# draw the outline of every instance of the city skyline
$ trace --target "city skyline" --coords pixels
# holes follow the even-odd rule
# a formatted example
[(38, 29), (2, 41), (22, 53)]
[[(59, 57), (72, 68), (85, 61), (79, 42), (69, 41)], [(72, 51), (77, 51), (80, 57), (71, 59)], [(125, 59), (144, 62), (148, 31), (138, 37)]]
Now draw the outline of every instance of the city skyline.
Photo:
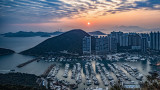
[(158, 31), (159, 32), (143, 33), (124, 33), (120, 31), (118, 32), (116, 32), (114, 31), (107, 35), (94, 36), (85, 36), (83, 39), (83, 54), (89, 54), (93, 53), (100, 54), (114, 53), (119, 52), (128, 52), (132, 51), (137, 52), (148, 53), (146, 52), (152, 50), (159, 51), (160, 49), (160, 32)]
[[(88, 32), (90, 31), (94, 31), (98, 30), (103, 32), (108, 33), (112, 31), (136, 32), (140, 32), (159, 31), (160, 25), (159, 27), (160, 19), (160, 1), (158, 0), (124, 0), (126, 1), (120, 0), (79, 0), (75, 1), (75, 0), (70, 1), (64, 0), (34, 0), (36, 1), (28, 0), (1, 0), (0, 3), (1, 8), (0, 13), (0, 20), (1, 30), (0, 32), (6, 32), (27, 31), (45, 31), (49, 32), (54, 31), (61, 29), (63, 30), (61, 31), (67, 31), (73, 29), (79, 28), (84, 30)], [(89, 25), (87, 24), (90, 23)]]

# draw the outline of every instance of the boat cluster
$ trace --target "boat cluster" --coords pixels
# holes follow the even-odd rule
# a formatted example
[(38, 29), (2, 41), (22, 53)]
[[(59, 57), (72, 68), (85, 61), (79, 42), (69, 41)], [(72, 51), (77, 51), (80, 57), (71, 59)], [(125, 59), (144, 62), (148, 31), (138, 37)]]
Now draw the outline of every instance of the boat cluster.
[(117, 78), (120, 82), (122, 84), (126, 82), (132, 82), (134, 81), (130, 81), (132, 80), (127, 76), (125, 72), (123, 72), (117, 64), (113, 63), (112, 64), (108, 64), (108, 65), (113, 73), (114, 73)]
[(147, 60), (147, 58), (142, 56), (136, 55), (129, 55), (131, 56), (127, 56), (125, 59), (125, 61), (134, 62)]
[(75, 80), (77, 84), (81, 83), (82, 81), (81, 66), (81, 64), (80, 63), (76, 63), (76, 76)]
[(95, 61), (102, 61), (102, 58), (100, 56), (96, 55), (92, 55), (88, 56), (82, 56), (80, 57), (83, 61), (87, 62), (86, 61), (88, 62)]
[(104, 57), (104, 59), (111, 61), (118, 61), (123, 60), (131, 62), (142, 61), (147, 60), (149, 57), (151, 60), (151, 57), (145, 56), (134, 54), (130, 55), (132, 54), (122, 53), (118, 53), (114, 54), (110, 54)]
[(105, 59), (107, 60), (114, 61), (118, 61), (124, 58), (122, 57), (123, 53), (116, 53), (118, 54), (107, 55)]
[(68, 76), (69, 68), (69, 64), (65, 64), (65, 70), (63, 76), (63, 77), (67, 78)]
[(72, 73), (71, 78), (71, 79), (75, 79), (76, 73), (76, 65), (73, 65)]
[(92, 80), (94, 83), (94, 85), (99, 85), (99, 82), (97, 78), (91, 63), (89, 62), (88, 61), (85, 65), (85, 73), (86, 81), (86, 85), (88, 85), (88, 86), (92, 84)]
[(81, 67), (81, 64), (79, 63), (77, 63), (74, 65), (73, 66), (72, 72), (71, 79), (74, 79), (78, 85), (80, 83), (82, 82)]
[(139, 72), (137, 68), (134, 67), (127, 64), (127, 63), (123, 63), (125, 64), (122, 64), (122, 66), (130, 75), (134, 77), (138, 80), (142, 80), (143, 79), (143, 75)]
[[(126, 84), (124, 83), (135, 84), (134, 80), (135, 81), (139, 81), (139, 82), (143, 80), (143, 76), (136, 67), (134, 67), (128, 64), (129, 63), (117, 64), (116, 62), (108, 64), (104, 64), (100, 61), (102, 61), (102, 58), (98, 56), (91, 56), (85, 57), (84, 55), (83, 59), (86, 60), (85, 66), (83, 70), (85, 75), (85, 80), (86, 78), (84, 85), (86, 84), (88, 86), (95, 84), (93, 85), (99, 85), (100, 83), (101, 82), (97, 79), (96, 74), (97, 71), (98, 72), (100, 76), (102, 82), (106, 88), (111, 87), (109, 86), (114, 86), (118, 78), (118, 82), (122, 85)], [(71, 65), (73, 64), (73, 68), (71, 70), (71, 79), (72, 79), (77, 83), (71, 84), (69, 82), (65, 80), (59, 80), (56, 76), (58, 73), (60, 69), (60, 67), (59, 65), (55, 65), (50, 71), (48, 74), (47, 79), (52, 80), (50, 81), (46, 81), (51, 84), (47, 84), (50, 85), (49, 87), (55, 90), (59, 89), (66, 90), (69, 86), (73, 85), (72, 89), (73, 88), (77, 88), (80, 83), (82, 83), (82, 75), (81, 70), (82, 72), (82, 67), (80, 63), (73, 63)], [(63, 57), (55, 57), (57, 58), (52, 58), (48, 59), (50, 63), (50, 59), (52, 61), (67, 61), (78, 60), (76, 59), (71, 59)], [(70, 65), (68, 62), (65, 64), (65, 68), (63, 73), (61, 76), (65, 77), (63, 78), (67, 78), (70, 76), (68, 76)], [(108, 59), (116, 61), (122, 59), (121, 55), (114, 55), (116, 56), (111, 55), (113, 56), (108, 56)], [(133, 56), (129, 56), (131, 57), (127, 57), (126, 60), (135, 60), (142, 59), (140, 60), (145, 60), (147, 59), (143, 57)], [(91, 63), (94, 59), (96, 61), (96, 65), (95, 66), (96, 68), (96, 72), (95, 71)], [(92, 90), (92, 88), (91, 87), (87, 87), (86, 90)], [(115, 77), (117, 78), (113, 78), (113, 76)], [(108, 66), (107, 69), (106, 66), (107, 66)], [(58, 82), (58, 86), (57, 84)], [(94, 86), (93, 88), (95, 88)]]
[[(113, 78), (109, 73), (105, 67), (104, 64), (100, 63), (102, 64), (99, 63), (96, 63), (96, 67), (98, 71), (99, 75), (100, 73), (101, 80), (102, 80), (104, 85), (107, 86), (110, 84), (112, 87), (115, 83), (115, 82)], [(108, 80), (107, 81), (107, 79), (108, 79)], [(109, 82), (109, 83), (108, 84), (108, 82)]]
[(49, 86), (50, 90), (70, 90), (69, 87), (70, 83), (67, 81), (58, 79), (55, 77), (51, 79), (51, 82), (49, 82)]
[(69, 90), (69, 85), (71, 84), (67, 81), (58, 79), (56, 76), (58, 73), (60, 69), (60, 67), (61, 66), (57, 65), (53, 67), (48, 74), (46, 78), (45, 80), (45, 78), (41, 78), (42, 82), (42, 85), (46, 87), (47, 88), (48, 88), (52, 90)]
[(88, 87), (83, 89), (86, 90), (109, 90), (109, 88), (108, 87), (104, 88), (101, 88), (97, 86), (98, 87)]
[(55, 77), (60, 69), (60, 67), (61, 66), (57, 65), (53, 67), (49, 73), (47, 77)]

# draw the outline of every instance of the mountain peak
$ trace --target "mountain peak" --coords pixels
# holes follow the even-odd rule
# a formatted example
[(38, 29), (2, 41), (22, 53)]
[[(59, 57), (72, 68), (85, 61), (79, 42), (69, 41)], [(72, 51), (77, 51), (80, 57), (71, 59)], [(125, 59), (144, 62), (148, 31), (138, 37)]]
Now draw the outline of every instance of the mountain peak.
[(73, 29), (65, 33), (72, 33), (76, 32), (81, 33), (86, 33), (84, 30), (80, 29)]
[(80, 29), (74, 29), (57, 36), (53, 37), (46, 40), (34, 47), (30, 49), (26, 50), (20, 53), (23, 53), (21, 54), (36, 55), (42, 55), (48, 52), (51, 52), (56, 53), (61, 51), (65, 51), (64, 50), (69, 52), (72, 53), (77, 53), (81, 54), (82, 52), (82, 41), (85, 36), (90, 36), (89, 34), (84, 31)]

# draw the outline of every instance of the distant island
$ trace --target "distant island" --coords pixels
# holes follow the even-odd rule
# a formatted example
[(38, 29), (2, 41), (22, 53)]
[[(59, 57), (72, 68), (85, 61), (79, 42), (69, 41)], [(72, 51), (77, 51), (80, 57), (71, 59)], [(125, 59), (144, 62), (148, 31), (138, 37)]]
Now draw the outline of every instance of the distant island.
[(91, 35), (106, 35), (106, 34), (100, 31), (95, 31), (91, 32), (87, 32)]
[(52, 32), (30, 32), (21, 31), (17, 32), (14, 33), (12, 32), (5, 33), (0, 35), (3, 35), (5, 37), (33, 37), (37, 36), (44, 37), (50, 37), (52, 35), (59, 35), (63, 33), (63, 32), (58, 31)]
[(5, 55), (12, 54), (16, 52), (14, 51), (9, 49), (1, 48), (0, 49), (0, 56)]

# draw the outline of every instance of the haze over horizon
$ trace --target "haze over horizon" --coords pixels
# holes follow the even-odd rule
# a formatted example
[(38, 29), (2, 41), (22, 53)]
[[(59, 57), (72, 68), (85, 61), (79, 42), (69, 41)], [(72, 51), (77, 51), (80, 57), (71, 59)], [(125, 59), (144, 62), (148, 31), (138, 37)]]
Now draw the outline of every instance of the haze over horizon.
[(0, 3), (0, 33), (8, 32), (25, 31), (35, 31), (52, 32), (56, 31), (60, 29), (63, 31), (66, 31), (79, 28), (85, 30), (86, 32), (99, 30), (105, 33), (108, 33), (112, 31), (136, 32), (141, 32), (160, 31), (160, 1), (158, 0), (68, 0), (15, 0), (1, 0)]

